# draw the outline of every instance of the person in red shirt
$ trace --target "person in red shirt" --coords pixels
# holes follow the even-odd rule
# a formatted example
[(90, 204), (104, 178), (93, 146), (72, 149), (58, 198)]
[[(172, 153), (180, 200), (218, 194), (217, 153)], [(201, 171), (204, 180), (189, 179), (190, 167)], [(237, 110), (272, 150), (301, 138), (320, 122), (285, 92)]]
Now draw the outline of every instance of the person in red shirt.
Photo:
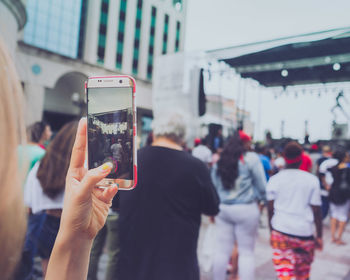
[(301, 156), (302, 160), (302, 162), (299, 168), (301, 170), (308, 171), (306, 172), (311, 172), (312, 168), (312, 162), (311, 158), (307, 153), (303, 152)]

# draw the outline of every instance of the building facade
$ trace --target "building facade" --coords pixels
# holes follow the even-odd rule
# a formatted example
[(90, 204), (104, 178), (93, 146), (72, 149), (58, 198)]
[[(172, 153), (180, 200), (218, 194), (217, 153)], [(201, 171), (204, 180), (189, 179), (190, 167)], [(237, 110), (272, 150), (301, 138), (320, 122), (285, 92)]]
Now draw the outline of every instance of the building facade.
[(147, 80), (152, 79), (154, 57), (163, 54), (172, 53), (182, 50), (184, 43), (185, 3), (181, 0), (59, 0), (52, 1), (41, 0), (26, 0), (26, 7), (28, 18), (24, 31), (23, 41), (27, 44), (75, 59), (80, 59), (91, 64), (98, 64), (106, 69), (132, 75), (140, 79)]
[(186, 1), (180, 0), (56, 0), (52, 1), (44, 0), (0, 0), (1, 25), (7, 28), (0, 28), (0, 36), (6, 38), (6, 42), (15, 59), (17, 67), (24, 89), (28, 105), (27, 120), (28, 124), (44, 118), (50, 122), (57, 129), (65, 122), (77, 116), (82, 113), (82, 103), (84, 99), (84, 82), (88, 76), (97, 75), (106, 75), (125, 74), (133, 76), (136, 80), (137, 86), (137, 100), (139, 129), (145, 133), (149, 130), (149, 120), (152, 116), (152, 82), (155, 58), (160, 55), (182, 51), (184, 46), (186, 5)]

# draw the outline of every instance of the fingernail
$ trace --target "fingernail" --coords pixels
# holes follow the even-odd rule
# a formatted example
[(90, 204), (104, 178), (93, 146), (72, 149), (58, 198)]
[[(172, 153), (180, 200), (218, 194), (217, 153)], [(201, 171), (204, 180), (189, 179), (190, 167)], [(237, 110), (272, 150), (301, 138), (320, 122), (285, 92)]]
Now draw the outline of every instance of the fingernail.
[(101, 168), (102, 168), (102, 171), (106, 171), (112, 169), (113, 165), (111, 162), (107, 162), (103, 164)]

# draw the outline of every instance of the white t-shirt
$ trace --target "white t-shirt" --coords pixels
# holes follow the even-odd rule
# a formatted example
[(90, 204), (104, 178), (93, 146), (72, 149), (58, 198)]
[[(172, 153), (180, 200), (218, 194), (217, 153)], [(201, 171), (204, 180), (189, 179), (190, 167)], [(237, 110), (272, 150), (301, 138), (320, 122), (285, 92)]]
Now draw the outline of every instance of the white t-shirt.
[(60, 192), (53, 200), (44, 193), (42, 188), (40, 182), (37, 177), (37, 173), (40, 163), (41, 162), (37, 162), (29, 173), (24, 187), (24, 199), (25, 205), (31, 208), (33, 215), (43, 210), (56, 209), (62, 209), (63, 205), (64, 191)]
[(206, 163), (211, 163), (212, 161), (212, 153), (209, 148), (204, 145), (199, 145), (192, 150), (192, 155), (197, 158), (201, 160)]
[(319, 168), (319, 173), (325, 174), (325, 180), (328, 185), (331, 185), (333, 182), (333, 177), (331, 173), (328, 169), (332, 168), (333, 167), (338, 164), (338, 160), (333, 158), (331, 158), (322, 162), (322, 163)]
[(271, 177), (267, 185), (267, 200), (274, 200), (274, 214), (271, 223), (274, 229), (283, 233), (305, 237), (313, 235), (313, 222), (314, 220), (311, 205), (316, 206), (321, 206), (321, 198), (319, 181), (317, 177), (307, 172), (296, 169), (285, 169)]

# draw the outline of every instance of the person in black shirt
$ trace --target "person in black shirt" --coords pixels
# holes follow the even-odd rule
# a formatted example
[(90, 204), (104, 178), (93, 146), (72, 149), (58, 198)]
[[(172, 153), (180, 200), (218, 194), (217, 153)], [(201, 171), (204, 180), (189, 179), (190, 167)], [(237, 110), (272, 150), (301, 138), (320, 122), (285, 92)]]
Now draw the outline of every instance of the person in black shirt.
[(119, 265), (120, 279), (127, 280), (199, 280), (199, 271), (197, 259), (197, 242), (202, 214), (213, 216), (218, 213), (219, 200), (215, 189), (212, 183), (208, 169), (204, 163), (182, 150), (182, 146), (185, 135), (185, 125), (184, 118), (178, 114), (170, 114), (155, 121), (153, 125), (154, 141), (152, 145), (138, 151), (138, 183), (135, 189), (131, 191), (120, 192), (120, 236), (121, 252)]
[(324, 184), (325, 173), (320, 172), (320, 167), (323, 162), (331, 158), (332, 158), (332, 151), (330, 147), (326, 145), (322, 149), (322, 153), (321, 157), (316, 161), (317, 168), (316, 166), (316, 175), (318, 176), (320, 183), (321, 191), (322, 207), (321, 205), (322, 211), (322, 216), (324, 220), (327, 216), (329, 211), (329, 193)]
[(330, 189), (329, 193), (331, 224), (331, 232), (332, 242), (333, 242), (339, 245), (346, 245), (346, 243), (342, 240), (342, 236), (345, 229), (349, 214), (350, 206), (350, 178), (349, 155), (345, 149), (339, 149), (334, 153), (334, 157), (339, 161), (336, 165), (329, 169), (331, 173), (333, 178), (333, 182)]

